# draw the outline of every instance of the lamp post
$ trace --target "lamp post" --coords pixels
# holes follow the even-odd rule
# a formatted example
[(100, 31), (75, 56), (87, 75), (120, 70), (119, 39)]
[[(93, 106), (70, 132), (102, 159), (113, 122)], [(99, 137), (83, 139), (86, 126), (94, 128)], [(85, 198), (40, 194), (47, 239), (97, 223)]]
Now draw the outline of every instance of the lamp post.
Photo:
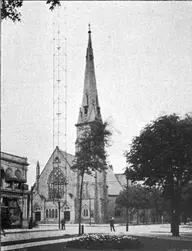
[(31, 188), (31, 226), (30, 226), (32, 229), (33, 225), (33, 196), (34, 184)]
[(90, 227), (91, 225), (91, 198), (89, 194), (89, 207), (90, 221)]

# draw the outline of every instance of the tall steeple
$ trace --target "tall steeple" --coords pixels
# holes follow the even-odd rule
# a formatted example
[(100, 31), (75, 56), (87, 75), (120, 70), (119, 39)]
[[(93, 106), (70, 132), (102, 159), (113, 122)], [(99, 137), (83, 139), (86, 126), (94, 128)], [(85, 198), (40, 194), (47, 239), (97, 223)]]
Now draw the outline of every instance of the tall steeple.
[[(89, 123), (99, 120), (102, 122), (102, 118), (101, 116), (97, 90), (95, 73), (94, 62), (94, 57), (93, 53), (92, 44), (90, 24), (89, 23), (88, 36), (88, 44), (86, 54), (86, 61), (84, 81), (84, 85), (82, 103), (80, 108), (78, 120), (76, 125), (77, 129), (76, 152), (80, 151), (79, 150), (79, 146), (78, 144), (82, 134), (87, 127), (89, 127)], [(90, 179), (90, 175), (85, 174), (84, 181), (89, 183), (91, 189), (95, 183), (94, 190), (90, 189), (90, 196), (94, 198), (94, 204), (92, 205), (93, 209), (93, 216), (95, 223), (105, 222), (108, 216), (107, 210), (108, 208), (107, 200), (108, 202), (107, 191), (106, 176), (106, 172), (103, 168), (102, 172), (97, 171), (93, 171), (93, 175)], [(80, 190), (80, 183), (81, 177), (80, 170), (77, 174), (77, 184), (76, 197), (79, 198)], [(76, 219), (78, 222), (78, 212), (79, 200), (77, 199), (76, 202)], [(86, 198), (83, 203), (85, 206), (87, 202)], [(100, 144), (100, 147), (104, 147), (104, 144)], [(103, 160), (103, 166), (105, 163)]]
[(88, 38), (88, 43), (86, 55), (86, 63), (85, 72), (84, 83), (83, 96), (82, 103), (80, 108), (78, 120), (77, 125), (95, 121), (97, 119), (102, 120), (100, 112), (97, 89), (96, 82), (95, 72), (94, 63), (94, 59), (92, 46), (91, 33), (90, 25), (89, 23)]

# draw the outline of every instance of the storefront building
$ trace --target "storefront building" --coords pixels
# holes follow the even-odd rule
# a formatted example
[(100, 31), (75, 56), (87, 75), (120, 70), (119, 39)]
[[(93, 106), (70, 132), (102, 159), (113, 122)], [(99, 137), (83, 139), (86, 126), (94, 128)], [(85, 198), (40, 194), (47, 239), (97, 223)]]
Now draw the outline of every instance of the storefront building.
[(28, 222), (29, 212), (28, 208), (29, 202), (28, 203), (29, 194), (27, 182), (27, 175), (28, 165), (27, 158), (16, 156), (5, 152), (1, 152), (1, 157), (0, 155), (1, 163), (1, 179), (0, 183), (1, 201), (1, 218), (2, 222), (1, 223), (4, 228), (24, 228), (28, 227)]

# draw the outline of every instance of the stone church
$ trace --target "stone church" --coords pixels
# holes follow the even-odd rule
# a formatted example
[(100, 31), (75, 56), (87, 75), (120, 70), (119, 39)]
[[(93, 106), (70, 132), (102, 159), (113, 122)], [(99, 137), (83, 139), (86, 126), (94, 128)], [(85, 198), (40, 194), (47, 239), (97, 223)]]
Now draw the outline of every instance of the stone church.
[[(32, 208), (33, 218), (37, 221), (44, 223), (54, 223), (58, 222), (60, 212), (60, 218), (66, 217), (67, 223), (74, 223), (78, 221), (78, 213), (80, 182), (80, 178), (77, 172), (71, 171), (71, 166), (73, 165), (74, 155), (67, 153), (57, 147), (54, 151), (42, 171), (41, 173), (39, 163), (37, 163), (36, 174), (36, 181), (32, 189), (33, 194), (32, 199)], [(112, 167), (109, 166), (105, 171), (92, 173), (94, 175), (85, 175), (83, 189), (82, 214), (82, 222), (87, 223), (108, 223), (109, 216), (112, 216), (121, 222), (122, 216), (122, 212), (115, 207), (115, 199), (123, 188), (125, 181), (124, 175), (114, 173)], [(83, 93), (82, 104), (80, 108), (76, 126), (78, 139), (84, 127), (98, 119), (102, 121), (101, 110), (99, 104), (94, 64), (94, 58), (92, 46), (91, 33), (89, 28), (88, 35), (88, 43), (86, 55), (86, 61)], [(60, 206), (58, 206), (58, 202), (55, 198), (55, 194), (60, 194)], [(76, 151), (78, 150), (78, 146), (76, 144)]]

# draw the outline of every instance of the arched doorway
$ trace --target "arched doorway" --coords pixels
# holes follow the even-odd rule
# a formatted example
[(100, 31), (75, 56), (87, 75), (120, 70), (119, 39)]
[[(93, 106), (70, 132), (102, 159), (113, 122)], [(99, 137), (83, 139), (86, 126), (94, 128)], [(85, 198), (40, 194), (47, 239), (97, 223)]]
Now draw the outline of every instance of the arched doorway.
[(41, 210), (39, 206), (37, 204), (35, 207), (35, 221), (36, 221), (40, 222), (41, 220)]
[(70, 209), (68, 205), (65, 205), (64, 210), (64, 217), (65, 221), (70, 221)]

